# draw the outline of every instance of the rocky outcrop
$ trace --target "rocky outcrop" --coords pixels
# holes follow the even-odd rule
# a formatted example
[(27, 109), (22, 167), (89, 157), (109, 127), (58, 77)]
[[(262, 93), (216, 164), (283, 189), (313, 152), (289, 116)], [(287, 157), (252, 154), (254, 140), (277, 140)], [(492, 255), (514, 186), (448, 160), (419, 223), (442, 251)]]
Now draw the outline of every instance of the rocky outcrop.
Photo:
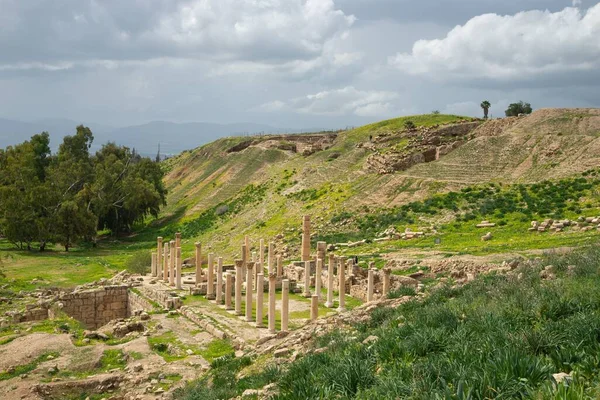
[[(469, 134), (482, 123), (478, 121), (450, 125), (442, 127), (437, 126), (410, 131), (404, 131), (397, 133), (382, 134), (374, 139), (372, 143), (359, 145), (375, 152), (367, 158), (365, 169), (381, 174), (388, 174), (405, 170), (417, 164), (431, 162), (451, 152), (470, 140)], [(404, 148), (398, 149), (391, 147), (395, 141), (408, 139), (408, 143)]]

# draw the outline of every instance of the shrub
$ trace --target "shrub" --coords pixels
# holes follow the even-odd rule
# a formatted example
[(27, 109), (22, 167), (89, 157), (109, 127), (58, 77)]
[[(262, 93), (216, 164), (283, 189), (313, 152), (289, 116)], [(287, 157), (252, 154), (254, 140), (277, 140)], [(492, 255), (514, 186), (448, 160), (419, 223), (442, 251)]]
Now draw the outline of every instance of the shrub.
[(126, 262), (125, 266), (128, 271), (132, 273), (140, 274), (144, 275), (150, 271), (151, 263), (151, 255), (150, 251), (142, 251), (134, 253)]
[(413, 121), (409, 120), (406, 120), (404, 124), (405, 129), (410, 131), (415, 129), (416, 127), (416, 126)]

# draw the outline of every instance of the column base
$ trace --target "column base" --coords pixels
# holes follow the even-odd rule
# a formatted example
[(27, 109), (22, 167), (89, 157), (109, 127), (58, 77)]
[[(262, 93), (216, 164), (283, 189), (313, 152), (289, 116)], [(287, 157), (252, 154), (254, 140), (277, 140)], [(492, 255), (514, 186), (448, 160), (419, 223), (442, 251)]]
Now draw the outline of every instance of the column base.
[(334, 304), (333, 302), (329, 302), (329, 301), (325, 303), (325, 307), (330, 308), (331, 308), (335, 305)]
[(206, 297), (206, 299), (210, 300), (214, 300), (216, 299), (216, 295), (212, 294), (207, 294)]
[(344, 307), (339, 307), (335, 310), (338, 312), (345, 312), (346, 310), (346, 308)]
[(269, 333), (274, 334), (276, 333), (276, 330), (274, 329), (269, 329)]
[(313, 295), (309, 292), (304, 292), (303, 295), (303, 297), (307, 298), (311, 298), (312, 296)]
[(260, 323), (257, 323), (255, 324), (256, 328), (264, 328), (264, 324)]

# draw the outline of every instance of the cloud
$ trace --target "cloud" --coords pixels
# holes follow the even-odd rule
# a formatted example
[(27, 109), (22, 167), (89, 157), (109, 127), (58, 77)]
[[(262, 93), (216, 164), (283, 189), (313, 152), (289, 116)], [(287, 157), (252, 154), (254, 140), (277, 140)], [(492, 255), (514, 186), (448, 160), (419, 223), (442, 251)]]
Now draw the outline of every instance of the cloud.
[(399, 98), (398, 93), (386, 91), (364, 91), (358, 90), (352, 86), (339, 89), (322, 91), (317, 93), (291, 99), (287, 101), (275, 101), (263, 104), (257, 110), (269, 112), (285, 110), (286, 109), (302, 114), (330, 116), (353, 115), (364, 117), (383, 116), (392, 114), (394, 108), (392, 101)]
[(64, 0), (59, 7), (53, 0), (41, 0), (33, 3), (15, 0), (0, 0), (0, 48), (4, 50), (0, 56), (0, 64), (6, 69), (25, 65), (29, 68), (62, 63), (82, 64), (91, 60), (101, 61), (144, 60), (159, 58), (177, 58), (202, 60), (263, 62), (271, 64), (286, 63), (295, 60), (311, 60), (320, 57), (328, 41), (343, 35), (353, 24), (356, 18), (336, 8), (333, 0), (171, 0), (167, 2), (156, 0), (125, 2), (121, 0)]
[(600, 3), (584, 11), (570, 7), (558, 12), (540, 11), (528, 11), (506, 16), (494, 14), (486, 14), (474, 17), (464, 25), (455, 27), (442, 39), (415, 41), (411, 53), (400, 53), (390, 59), (390, 63), (399, 69), (413, 75), (427, 75), (440, 80), (450, 80), (454, 79), (469, 80), (476, 79), (496, 81), (523, 81), (548, 78), (559, 79), (571, 74), (588, 73), (597, 73), (600, 65)]

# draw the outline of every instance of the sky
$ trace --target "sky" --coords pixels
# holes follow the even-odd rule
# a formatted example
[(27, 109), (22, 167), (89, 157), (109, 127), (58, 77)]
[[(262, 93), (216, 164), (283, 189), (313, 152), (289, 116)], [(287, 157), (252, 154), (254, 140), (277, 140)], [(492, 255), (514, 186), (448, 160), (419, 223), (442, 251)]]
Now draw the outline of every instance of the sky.
[(524, 99), (535, 107), (600, 107), (600, 2), (583, 0), (249, 0), (0, 0), (0, 117), (28, 121), (46, 118), (67, 118), (118, 126), (161, 120), (177, 122), (203, 121), (220, 123), (251, 122), (286, 128), (341, 128), (404, 115), (439, 112), (481, 116), (480, 102), (487, 99), (492, 103), (491, 116), (501, 116), (509, 103)]

